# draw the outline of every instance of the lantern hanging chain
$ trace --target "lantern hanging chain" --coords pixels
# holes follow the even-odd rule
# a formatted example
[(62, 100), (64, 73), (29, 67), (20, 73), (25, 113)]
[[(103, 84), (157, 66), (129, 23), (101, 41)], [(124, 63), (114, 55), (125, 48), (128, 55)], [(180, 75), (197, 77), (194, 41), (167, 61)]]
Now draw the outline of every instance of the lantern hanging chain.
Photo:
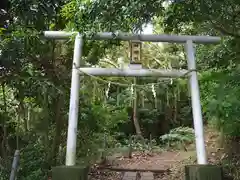
[[(128, 83), (118, 83), (120, 82), (106, 80), (98, 76), (95, 76), (90, 74), (83, 71), (78, 67), (77, 68), (76, 64), (73, 64), (75, 70), (76, 69), (80, 72), (78, 73), (83, 73), (83, 74), (88, 76), (92, 78), (100, 81), (107, 84), (111, 83), (111, 84), (119, 86), (126, 87), (133, 86), (141, 88), (141, 87), (145, 87), (149, 86), (162, 84), (162, 82), (152, 83), (148, 83), (143, 85)], [(189, 73), (197, 71), (196, 69), (192, 69), (188, 71), (182, 75), (178, 77), (172, 79), (177, 79), (186, 77)], [(155, 70), (151, 69), (149, 70), (153, 71)]]

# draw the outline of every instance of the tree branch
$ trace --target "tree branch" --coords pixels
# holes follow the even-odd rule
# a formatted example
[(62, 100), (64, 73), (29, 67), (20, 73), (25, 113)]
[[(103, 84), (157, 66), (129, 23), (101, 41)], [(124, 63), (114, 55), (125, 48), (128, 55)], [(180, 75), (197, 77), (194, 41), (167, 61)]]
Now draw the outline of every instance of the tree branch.
[(231, 32), (223, 27), (219, 25), (218, 25), (215, 23), (211, 21), (211, 23), (213, 27), (214, 28), (222, 33), (222, 34), (235, 37), (238, 38), (240, 38), (240, 34), (232, 32)]

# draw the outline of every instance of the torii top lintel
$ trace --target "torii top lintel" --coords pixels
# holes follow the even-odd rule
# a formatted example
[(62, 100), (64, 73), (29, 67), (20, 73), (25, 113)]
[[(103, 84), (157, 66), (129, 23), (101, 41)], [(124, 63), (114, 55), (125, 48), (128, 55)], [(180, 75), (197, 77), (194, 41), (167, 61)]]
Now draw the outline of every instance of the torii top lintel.
[[(124, 41), (136, 40), (152, 42), (160, 42), (181, 43), (186, 43), (187, 41), (191, 41), (194, 43), (203, 44), (218, 43), (221, 39), (220, 37), (214, 36), (196, 36), (180, 35), (176, 35), (156, 34), (136, 34), (122, 33), (120, 32), (118, 33), (104, 32), (102, 33), (97, 33), (93, 35), (90, 39), (95, 40), (103, 40), (118, 39)], [(78, 35), (78, 32), (74, 32), (56, 31), (44, 31), (44, 35), (46, 38), (57, 39), (67, 39), (74, 35)]]

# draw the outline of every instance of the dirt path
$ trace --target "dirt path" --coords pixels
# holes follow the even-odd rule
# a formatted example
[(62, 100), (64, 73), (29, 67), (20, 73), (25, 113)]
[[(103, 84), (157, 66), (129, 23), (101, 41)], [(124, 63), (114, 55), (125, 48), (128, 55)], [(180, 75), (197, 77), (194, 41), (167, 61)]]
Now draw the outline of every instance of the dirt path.
[(151, 155), (140, 153), (134, 153), (132, 158), (123, 158), (123, 157), (116, 159), (112, 166), (110, 167), (115, 168), (121, 168), (133, 170), (153, 170), (157, 172), (158, 171), (166, 171), (172, 168), (175, 164), (180, 162), (184, 160), (190, 156), (194, 152), (186, 152), (182, 151), (180, 152), (163, 152), (159, 154), (151, 154)]
[[(178, 165), (183, 161), (194, 155), (196, 153), (193, 151), (187, 151), (189, 152), (181, 151), (177, 152), (166, 152), (151, 154), (146, 154), (137, 152), (132, 154), (132, 158), (116, 157), (115, 156), (114, 161), (111, 161), (111, 164), (109, 164), (100, 170), (95, 172), (89, 180), (120, 180), (127, 179), (125, 180), (135, 179), (139, 180), (148, 178), (149, 176), (149, 180), (157, 180), (159, 179), (164, 180), (164, 178), (169, 180), (169, 174), (171, 174), (174, 169), (179, 169)], [(137, 176), (136, 177), (131, 176)], [(139, 179), (138, 177), (139, 174)]]
[[(138, 172), (140, 172), (140, 178), (132, 178), (135, 180), (139, 180), (146, 179), (147, 177), (151, 180), (184, 180), (184, 169), (185, 165), (190, 164), (196, 164), (196, 158), (195, 147), (193, 144), (188, 147), (188, 151), (180, 151), (170, 152), (168, 151), (160, 153), (151, 154), (137, 153), (133, 153), (133, 158), (125, 158), (121, 156), (114, 156), (109, 166), (106, 167), (109, 169), (101, 170), (98, 169), (92, 177), (88, 180), (123, 180), (124, 174), (126, 175), (125, 177), (126, 180), (130, 180), (131, 176), (138, 176)], [(222, 152), (221, 148), (218, 147), (216, 142), (219, 136), (214, 130), (210, 129), (205, 129), (205, 142), (207, 147), (208, 157), (208, 163), (214, 164), (222, 158), (224, 153)], [(113, 169), (115, 168), (115, 171), (109, 170), (110, 168)], [(126, 179), (127, 175), (130, 178)], [(122, 168), (122, 171), (118, 170)], [(126, 174), (127, 170), (128, 168), (128, 173)], [(150, 173), (147, 171), (151, 171)]]

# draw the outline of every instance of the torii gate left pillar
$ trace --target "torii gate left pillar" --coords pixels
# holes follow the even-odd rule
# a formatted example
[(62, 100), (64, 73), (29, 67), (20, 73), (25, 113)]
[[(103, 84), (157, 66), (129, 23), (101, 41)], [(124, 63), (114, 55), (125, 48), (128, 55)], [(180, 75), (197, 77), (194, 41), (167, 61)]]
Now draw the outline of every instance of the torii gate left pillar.
[(79, 102), (80, 81), (80, 76), (76, 67), (79, 67), (80, 65), (81, 58), (82, 54), (82, 49), (83, 41), (82, 36), (78, 33), (75, 38), (74, 53), (73, 58), (72, 73), (70, 99), (69, 116), (68, 133), (67, 135), (68, 139), (67, 143), (66, 164), (67, 166), (71, 166), (76, 164), (76, 142), (78, 122)]

